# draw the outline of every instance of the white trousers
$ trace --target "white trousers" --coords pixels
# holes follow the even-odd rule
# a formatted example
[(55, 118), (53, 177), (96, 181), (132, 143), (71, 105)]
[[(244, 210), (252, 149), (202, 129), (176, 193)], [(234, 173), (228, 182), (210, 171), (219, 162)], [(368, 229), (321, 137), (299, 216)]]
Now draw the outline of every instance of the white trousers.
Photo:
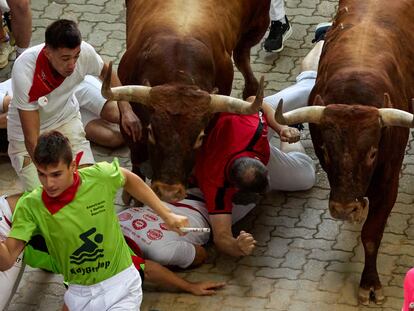
[[(277, 148), (276, 146), (270, 145), (270, 158), (267, 166), (269, 173), (269, 185), (271, 190), (294, 191), (300, 191), (310, 189), (316, 182), (315, 167), (312, 159), (304, 153), (300, 152), (292, 152), (286, 153)], [(272, 106), (275, 110), (281, 98), (283, 100), (283, 112), (306, 106), (308, 102), (309, 95), (315, 83), (316, 77), (316, 72), (312, 71), (306, 71), (299, 74), (295, 84), (271, 96), (266, 97), (264, 101)], [(269, 128), (269, 140), (276, 134), (273, 130)]]
[(283, 18), (285, 15), (284, 0), (271, 0), (271, 4), (269, 12), (270, 17), (271, 21), (275, 21), (283, 19)]
[[(17, 288), (24, 270), (24, 266), (22, 262), (23, 253), (18, 256), (18, 257), (13, 267), (6, 271), (0, 273), (0, 310), (4, 310), (11, 300)], [(12, 215), (10, 207), (7, 201), (4, 196), (0, 196), (0, 241), (5, 240), (9, 233), (10, 229), (9, 223), (12, 219)]]
[[(23, 168), (25, 158), (29, 157), (27, 150), (23, 141), (10, 140), (9, 143), (8, 153), (13, 167), (22, 183), (24, 190), (30, 191), (40, 185), (40, 182), (38, 178), (37, 170), (33, 162)], [(80, 117), (80, 113), (76, 117), (66, 123), (59, 126), (53, 129), (60, 132), (69, 139), (74, 155), (81, 151), (85, 152), (80, 162), (80, 165), (85, 164), (91, 164), (95, 163), (89, 141), (85, 137), (85, 132)]]
[(115, 311), (135, 311), (140, 310), (142, 299), (141, 277), (135, 267), (132, 264), (130, 267), (112, 277), (97, 284), (88, 286), (76, 285), (70, 285), (64, 296), (64, 300), (66, 305), (70, 311), (104, 311), (108, 310)]

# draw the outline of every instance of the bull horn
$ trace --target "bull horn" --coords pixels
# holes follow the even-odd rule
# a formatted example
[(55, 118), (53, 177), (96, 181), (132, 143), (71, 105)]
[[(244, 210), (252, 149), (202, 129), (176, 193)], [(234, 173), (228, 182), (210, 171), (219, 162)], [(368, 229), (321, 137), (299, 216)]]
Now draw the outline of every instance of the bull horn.
[(103, 81), (101, 90), (102, 96), (108, 100), (122, 101), (123, 100), (131, 102), (138, 102), (142, 104), (147, 104), (149, 101), (151, 87), (146, 86), (134, 85), (114, 87), (112, 88), (110, 87), (112, 72), (112, 60), (109, 63), (108, 69), (105, 76)]
[(275, 119), (279, 124), (286, 125), (291, 125), (299, 123), (312, 123), (319, 124), (322, 116), (325, 106), (310, 106), (299, 108), (282, 114), (283, 108), (283, 100), (281, 99), (279, 103), (275, 112)]
[(255, 113), (260, 110), (263, 101), (264, 93), (264, 77), (262, 76), (260, 80), (259, 85), (256, 96), (253, 103), (238, 99), (230, 96), (218, 95), (210, 95), (211, 100), (210, 104), (212, 112), (226, 112), (242, 114), (251, 114)]
[(380, 119), (382, 126), (382, 127), (389, 126), (396, 126), (409, 128), (413, 128), (414, 126), (414, 119), (413, 114), (410, 113), (402, 110), (391, 108), (380, 108), (379, 111)]

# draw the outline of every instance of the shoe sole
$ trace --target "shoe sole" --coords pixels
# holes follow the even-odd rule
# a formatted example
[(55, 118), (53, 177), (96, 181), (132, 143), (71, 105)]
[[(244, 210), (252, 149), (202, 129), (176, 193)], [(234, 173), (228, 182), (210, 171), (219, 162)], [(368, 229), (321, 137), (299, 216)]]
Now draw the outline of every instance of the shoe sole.
[(315, 27), (315, 32), (319, 29), (323, 27), (332, 26), (333, 23), (331, 22), (325, 22), (317, 24), (316, 29)]
[(283, 44), (292, 34), (293, 33), (292, 26), (290, 26), (286, 33), (282, 36), (282, 45), (279, 49), (275, 50), (265, 50), (268, 52), (273, 52), (275, 53), (280, 52), (284, 49), (284, 45)]

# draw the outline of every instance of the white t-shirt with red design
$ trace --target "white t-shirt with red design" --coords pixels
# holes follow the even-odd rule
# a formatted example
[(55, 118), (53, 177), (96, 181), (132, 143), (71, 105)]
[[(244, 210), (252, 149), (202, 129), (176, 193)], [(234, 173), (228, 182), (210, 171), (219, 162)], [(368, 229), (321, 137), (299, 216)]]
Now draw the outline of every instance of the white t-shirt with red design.
[[(196, 251), (194, 245), (202, 245), (207, 243), (211, 233), (197, 233), (191, 232), (181, 237), (176, 233), (167, 229), (162, 219), (153, 210), (146, 206), (143, 207), (135, 207), (126, 209), (118, 214), (119, 221), (124, 235), (140, 249), (144, 258), (153, 260), (163, 265), (171, 265), (186, 268), (191, 265), (194, 260)], [(193, 199), (186, 199), (174, 204), (165, 203), (174, 213), (188, 217), (190, 227), (210, 228), (208, 213), (200, 191), (192, 188), (189, 192), (193, 194)], [(233, 224), (244, 217), (248, 212), (254, 208), (255, 204), (247, 205), (234, 205), (233, 209), (232, 218)]]
[(98, 55), (92, 46), (86, 42), (82, 42), (80, 55), (76, 63), (75, 71), (63, 81), (61, 85), (45, 96), (48, 104), (40, 106), (38, 101), (29, 102), (29, 92), (33, 83), (33, 78), (36, 66), (37, 57), (44, 46), (44, 44), (37, 45), (30, 48), (20, 55), (13, 65), (12, 74), (12, 80), (13, 98), (9, 108), (8, 117), (8, 136), (9, 140), (24, 141), (24, 136), (22, 130), (18, 109), (25, 110), (38, 110), (40, 121), (40, 132), (47, 130), (52, 130), (72, 120), (79, 112), (79, 104), (74, 94), (75, 89), (84, 79), (86, 75), (99, 76), (104, 65), (102, 58)]

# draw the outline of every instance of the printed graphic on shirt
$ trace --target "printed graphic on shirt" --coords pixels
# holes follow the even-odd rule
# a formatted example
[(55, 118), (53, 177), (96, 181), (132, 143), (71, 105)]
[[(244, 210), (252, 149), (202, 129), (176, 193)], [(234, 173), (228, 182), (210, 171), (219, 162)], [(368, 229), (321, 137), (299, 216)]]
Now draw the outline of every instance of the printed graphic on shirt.
[(146, 226), (147, 228), (147, 224), (144, 220), (140, 219), (137, 219), (132, 222), (132, 225), (136, 230), (140, 230), (145, 228)]
[(162, 231), (157, 229), (152, 229), (147, 232), (147, 237), (151, 240), (158, 240), (162, 239), (163, 235)]
[[(99, 244), (103, 243), (103, 235), (99, 233), (96, 233), (96, 228), (92, 228), (78, 236), (84, 242), (78, 249), (74, 251), (70, 257), (70, 263), (78, 265), (77, 267), (72, 267), (70, 270), (71, 274), (78, 274), (83, 275), (97, 272), (101, 269), (106, 269), (110, 266), (110, 261), (108, 260), (104, 262), (98, 260), (99, 258), (104, 257), (103, 251), (104, 252), (103, 248), (99, 248)], [(93, 265), (85, 267), (79, 267), (82, 264), (89, 261), (94, 262)]]
[(91, 228), (91, 229), (79, 235), (79, 238), (85, 243), (76, 250), (73, 253), (70, 257), (70, 263), (79, 265), (87, 261), (95, 261), (99, 258), (104, 256), (102, 248), (99, 248), (98, 244), (102, 243), (103, 239), (103, 235), (99, 233), (95, 234), (92, 238), (92, 234), (96, 233), (96, 228)]

